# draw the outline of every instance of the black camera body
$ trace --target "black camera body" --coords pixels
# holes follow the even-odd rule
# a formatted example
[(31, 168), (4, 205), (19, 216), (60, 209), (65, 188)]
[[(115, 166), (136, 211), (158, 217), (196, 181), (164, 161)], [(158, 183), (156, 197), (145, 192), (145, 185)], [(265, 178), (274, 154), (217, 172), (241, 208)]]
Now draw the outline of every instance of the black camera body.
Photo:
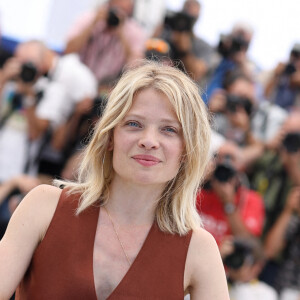
[(226, 97), (226, 109), (230, 112), (234, 113), (236, 112), (238, 107), (240, 107), (244, 109), (248, 115), (249, 117), (252, 113), (253, 107), (251, 100), (247, 99), (249, 98), (237, 96), (232, 94), (228, 94)]
[(251, 261), (252, 264), (254, 261), (253, 251), (251, 247), (243, 241), (236, 240), (233, 242), (234, 250), (231, 254), (230, 254), (224, 258), (224, 265), (225, 265), (230, 268), (236, 270), (240, 268), (244, 263), (246, 259)]
[(108, 27), (118, 27), (120, 23), (120, 18), (119, 18), (117, 13), (115, 9), (109, 9), (108, 14), (106, 21)]
[(300, 148), (300, 132), (289, 132), (285, 137), (283, 140), (282, 144), (284, 148), (285, 148), (288, 153), (293, 153), (297, 152)]
[(22, 64), (21, 69), (20, 75), (19, 75), (21, 80), (25, 83), (30, 83), (34, 82), (37, 77), (38, 73), (38, 71), (35, 65), (31, 62), (26, 62)]
[(249, 42), (242, 36), (244, 35), (221, 35), (219, 43), (217, 47), (218, 52), (224, 57), (227, 58), (239, 52), (244, 50), (245, 51), (247, 50), (249, 46)]
[(220, 182), (227, 182), (235, 176), (237, 172), (232, 163), (231, 164), (231, 159), (228, 155), (227, 157), (225, 157), (224, 161), (220, 163), (218, 163), (214, 171), (214, 173), (213, 175), (216, 180)]
[(172, 12), (168, 12), (165, 18), (164, 22), (164, 26), (169, 29), (173, 31), (186, 32), (192, 32), (193, 27), (195, 20), (193, 17), (184, 12), (178, 12), (176, 13)]
[(244, 35), (234, 35), (231, 40), (231, 44), (230, 51), (231, 53), (235, 53), (240, 51), (247, 50), (249, 46), (249, 42), (242, 36)]
[(287, 76), (291, 75), (296, 72), (297, 69), (296, 68), (294, 64), (292, 63), (288, 63), (290, 64), (287, 64), (283, 72), (284, 75), (289, 75)]

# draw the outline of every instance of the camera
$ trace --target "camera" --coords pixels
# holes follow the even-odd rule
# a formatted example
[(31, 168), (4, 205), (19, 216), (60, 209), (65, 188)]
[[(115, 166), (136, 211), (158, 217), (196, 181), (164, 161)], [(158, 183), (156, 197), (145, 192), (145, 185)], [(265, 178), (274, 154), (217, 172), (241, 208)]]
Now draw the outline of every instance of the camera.
[(174, 31), (185, 32), (191, 32), (194, 24), (195, 20), (193, 17), (188, 14), (184, 12), (178, 12), (176, 13), (172, 12), (168, 12), (165, 18), (164, 22), (164, 26)]
[(120, 23), (120, 18), (119, 18), (117, 13), (115, 9), (110, 9), (108, 12), (108, 14), (106, 22), (108, 27), (118, 27)]
[(230, 52), (235, 53), (243, 50), (247, 50), (249, 46), (249, 44), (247, 40), (243, 37), (243, 35), (232, 36), (231, 43)]
[(242, 240), (237, 240), (236, 238), (233, 243), (234, 248), (233, 252), (224, 258), (224, 265), (225, 265), (230, 268), (236, 270), (240, 268), (244, 263), (246, 261), (252, 264), (254, 263), (254, 256), (252, 247)]
[(234, 113), (236, 112), (238, 107), (239, 107), (243, 108), (246, 112), (249, 117), (252, 113), (253, 106), (251, 100), (245, 97), (242, 97), (231, 94), (228, 94), (226, 97), (226, 109), (230, 112)]
[(283, 72), (284, 75), (291, 75), (296, 72), (296, 68), (294, 64), (292, 63), (288, 63), (290, 64), (287, 64)]
[(236, 175), (236, 171), (234, 167), (231, 162), (231, 158), (228, 154), (224, 159), (224, 161), (220, 163), (218, 163), (213, 174), (215, 179), (220, 182), (227, 182), (231, 179)]
[(25, 83), (30, 83), (34, 82), (38, 74), (38, 71), (34, 64), (31, 62), (26, 62), (21, 66), (20, 79)]
[(283, 140), (282, 144), (284, 148), (285, 148), (288, 153), (293, 153), (297, 152), (300, 148), (300, 132), (289, 132), (285, 137)]
[(236, 53), (244, 50), (245, 51), (247, 50), (249, 46), (249, 42), (245, 39), (243, 35), (226, 35), (222, 34), (218, 45), (217, 48), (218, 52), (225, 58), (229, 57), (235, 54)]

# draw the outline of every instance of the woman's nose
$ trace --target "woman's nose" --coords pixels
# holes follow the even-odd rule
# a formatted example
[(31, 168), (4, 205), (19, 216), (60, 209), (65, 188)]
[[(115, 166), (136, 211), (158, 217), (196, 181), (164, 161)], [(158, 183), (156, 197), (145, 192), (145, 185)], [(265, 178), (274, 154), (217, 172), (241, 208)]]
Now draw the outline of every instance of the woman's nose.
[(152, 149), (157, 149), (159, 146), (158, 134), (155, 129), (154, 129), (148, 128), (150, 129), (144, 129), (142, 133), (141, 131), (141, 136), (138, 142), (139, 147), (149, 150)]

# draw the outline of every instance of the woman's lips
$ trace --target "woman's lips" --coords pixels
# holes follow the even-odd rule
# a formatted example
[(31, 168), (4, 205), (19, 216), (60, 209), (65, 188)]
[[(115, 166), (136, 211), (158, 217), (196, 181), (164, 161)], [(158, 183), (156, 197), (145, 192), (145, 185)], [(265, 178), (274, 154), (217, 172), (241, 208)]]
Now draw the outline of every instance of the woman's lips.
[(159, 159), (153, 156), (149, 155), (136, 155), (132, 157), (134, 159), (140, 164), (144, 166), (152, 166), (156, 165), (161, 162)]

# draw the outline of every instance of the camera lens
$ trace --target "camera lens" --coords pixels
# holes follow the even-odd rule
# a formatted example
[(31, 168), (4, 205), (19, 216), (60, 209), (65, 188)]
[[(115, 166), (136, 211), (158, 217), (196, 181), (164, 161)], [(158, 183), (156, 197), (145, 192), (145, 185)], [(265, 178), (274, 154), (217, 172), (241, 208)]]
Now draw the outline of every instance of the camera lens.
[(20, 74), (20, 78), (23, 82), (28, 83), (32, 82), (35, 80), (38, 73), (37, 69), (34, 64), (30, 62), (27, 62), (22, 65)]
[(239, 36), (234, 36), (232, 37), (232, 41), (230, 51), (231, 53), (235, 53), (244, 50), (246, 51), (248, 49), (249, 45), (249, 44), (244, 38), (242, 35), (237, 35)]
[(288, 64), (287, 64), (283, 72), (284, 74), (289, 75), (290, 75), (296, 72), (296, 68), (294, 64), (290, 63)]
[(114, 11), (116, 10), (110, 9), (108, 13), (107, 21), (107, 25), (110, 27), (116, 27), (120, 24), (120, 20), (116, 12)]
[(288, 153), (293, 153), (297, 152), (300, 148), (300, 132), (289, 132), (285, 137), (282, 144), (283, 144), (284, 148), (286, 149)]
[(194, 18), (184, 12), (172, 13), (174, 12), (168, 12), (166, 17), (165, 20), (164, 25), (168, 28), (174, 31), (185, 32), (191, 32), (193, 27), (194, 22)]
[(241, 97), (236, 95), (230, 94), (227, 95), (226, 103), (226, 107), (229, 112), (231, 112), (235, 113), (236, 112), (238, 107), (240, 107), (244, 109), (248, 115), (249, 117), (252, 113), (253, 106), (251, 100), (245, 97)]
[(236, 270), (240, 268), (244, 263), (246, 259), (246, 258), (250, 258), (252, 255), (252, 251), (248, 244), (246, 243), (241, 241), (235, 240), (234, 243), (234, 252), (225, 257), (224, 262), (224, 264), (228, 267)]
[(234, 112), (232, 113), (236, 112), (237, 108), (239, 104), (239, 99), (238, 97), (234, 95), (228, 94), (227, 96), (226, 103), (226, 107), (229, 112)]
[(214, 172), (214, 177), (220, 182), (227, 182), (232, 178), (235, 176), (236, 172), (234, 168), (231, 165), (227, 164), (218, 164)]

